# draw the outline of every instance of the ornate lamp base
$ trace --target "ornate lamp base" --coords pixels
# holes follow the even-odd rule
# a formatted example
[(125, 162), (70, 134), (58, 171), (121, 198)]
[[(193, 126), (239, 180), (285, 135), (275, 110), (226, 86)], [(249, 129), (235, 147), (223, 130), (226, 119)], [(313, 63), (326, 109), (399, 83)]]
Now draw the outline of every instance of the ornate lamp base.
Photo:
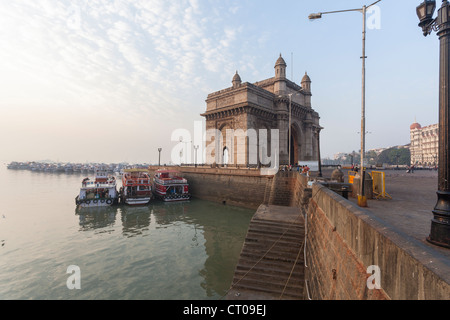
[(437, 192), (438, 198), (437, 204), (432, 212), (434, 216), (431, 222), (431, 229), (429, 237), (427, 237), (427, 241), (435, 245), (441, 246), (446, 248), (450, 248), (450, 192), (439, 191)]

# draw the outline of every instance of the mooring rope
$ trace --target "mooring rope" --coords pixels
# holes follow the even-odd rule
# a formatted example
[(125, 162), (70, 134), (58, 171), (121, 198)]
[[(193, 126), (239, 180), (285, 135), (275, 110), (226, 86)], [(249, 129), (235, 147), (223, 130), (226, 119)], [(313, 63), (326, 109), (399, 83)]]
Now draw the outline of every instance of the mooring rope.
[(301, 252), (304, 246), (305, 242), (303, 242), (299, 249), (296, 259), (291, 270), (290, 274), (288, 278), (281, 294), (279, 298), (280, 300), (284, 294), (285, 291), (287, 287), (292, 275), (295, 268)]
[[(301, 213), (298, 217), (289, 222), (287, 223), (289, 223), (286, 229), (283, 233), (271, 246), (257, 262), (235, 283), (231, 285), (230, 289), (227, 290), (227, 291), (219, 300), (223, 299), (234, 287), (235, 286), (249, 274), (249, 272), (253, 270), (266, 256), (273, 248), (285, 235), (296, 222), (302, 216)], [(303, 242), (302, 245), (303, 247)]]

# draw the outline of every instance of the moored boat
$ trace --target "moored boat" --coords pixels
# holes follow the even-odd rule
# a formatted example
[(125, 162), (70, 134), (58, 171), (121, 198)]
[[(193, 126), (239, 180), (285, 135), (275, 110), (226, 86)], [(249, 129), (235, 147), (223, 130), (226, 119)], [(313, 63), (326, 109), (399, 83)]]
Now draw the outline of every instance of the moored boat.
[(152, 198), (152, 189), (151, 180), (147, 170), (143, 169), (124, 169), (122, 177), (122, 187), (120, 191), (120, 198), (122, 204), (134, 205), (145, 205), (149, 203)]
[(8, 169), (12, 169), (16, 170), (14, 169), (19, 169), (19, 163), (17, 162), (12, 162), (8, 164), (7, 167)]
[(181, 176), (179, 172), (175, 170), (160, 169), (155, 171), (153, 182), (153, 192), (156, 197), (166, 202), (177, 201), (189, 200), (191, 196), (189, 192), (189, 185), (187, 180)]
[(117, 184), (115, 177), (108, 175), (107, 171), (102, 168), (98, 168), (96, 172), (95, 179), (91, 180), (90, 178), (83, 179), (82, 184), (79, 195), (75, 198), (76, 205), (83, 208), (88, 207), (95, 207), (110, 206), (118, 203), (118, 195), (116, 186)]

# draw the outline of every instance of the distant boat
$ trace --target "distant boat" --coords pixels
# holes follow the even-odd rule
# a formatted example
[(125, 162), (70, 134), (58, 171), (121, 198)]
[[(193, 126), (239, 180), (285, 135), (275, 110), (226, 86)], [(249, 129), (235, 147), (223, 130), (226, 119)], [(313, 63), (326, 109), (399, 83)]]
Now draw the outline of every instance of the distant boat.
[(75, 199), (76, 205), (83, 208), (90, 207), (97, 207), (110, 206), (118, 203), (118, 195), (116, 185), (117, 185), (115, 177), (108, 175), (107, 171), (102, 168), (98, 168), (96, 172), (95, 179), (91, 180), (88, 178), (83, 179), (82, 184), (79, 195)]
[(72, 173), (74, 172), (73, 165), (71, 164), (66, 164), (64, 167), (64, 171), (67, 173)]
[(149, 203), (152, 198), (152, 190), (151, 179), (146, 169), (124, 169), (122, 177), (122, 187), (120, 192), (121, 202), (122, 203), (130, 205), (145, 205)]
[(185, 178), (181, 177), (179, 172), (174, 170), (160, 169), (155, 172), (153, 182), (153, 190), (155, 197), (156, 197), (166, 202), (178, 201), (189, 200), (191, 196), (189, 192), (189, 186), (188, 182)]
[(16, 170), (14, 169), (19, 169), (19, 163), (17, 162), (12, 162), (8, 164), (7, 167), (8, 169), (12, 169)]

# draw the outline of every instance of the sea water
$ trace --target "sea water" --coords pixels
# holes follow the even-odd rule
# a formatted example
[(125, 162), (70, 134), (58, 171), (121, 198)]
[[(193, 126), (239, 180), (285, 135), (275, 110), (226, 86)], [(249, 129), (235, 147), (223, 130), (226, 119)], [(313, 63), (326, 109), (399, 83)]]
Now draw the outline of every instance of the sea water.
[(153, 200), (149, 205), (137, 207), (121, 206), (76, 210), (75, 199), (85, 175), (11, 170), (2, 162), (0, 168), (0, 299), (70, 299), (103, 300), (120, 299), (177, 300), (222, 299), (230, 287), (233, 275), (250, 221), (254, 211), (196, 199), (178, 203), (165, 203)]

